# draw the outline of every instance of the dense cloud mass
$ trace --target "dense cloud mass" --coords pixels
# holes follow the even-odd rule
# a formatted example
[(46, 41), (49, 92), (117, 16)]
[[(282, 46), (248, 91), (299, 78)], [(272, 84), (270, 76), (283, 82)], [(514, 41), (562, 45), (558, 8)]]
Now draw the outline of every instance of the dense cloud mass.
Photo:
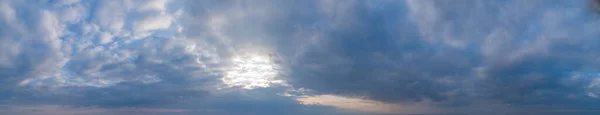
[(566, 115), (585, 115), (600, 114), (600, 52), (600, 21), (591, 1), (583, 0), (412, 0), (291, 0), (281, 1), (259, 0), (251, 1), (231, 0), (81, 0), (0, 0), (0, 114), (72, 114), (76, 115), (99, 114), (214, 114), (218, 115), (293, 114), (384, 114), (441, 113), (519, 115), (537, 114)]

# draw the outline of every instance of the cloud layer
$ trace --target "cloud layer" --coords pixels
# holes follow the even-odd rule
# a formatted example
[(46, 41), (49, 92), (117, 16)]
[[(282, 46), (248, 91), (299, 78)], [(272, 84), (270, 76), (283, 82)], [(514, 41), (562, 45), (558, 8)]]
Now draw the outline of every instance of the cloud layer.
[[(144, 114), (150, 112), (161, 114), (320, 114), (437, 113), (496, 114), (597, 114), (600, 104), (599, 50), (600, 20), (585, 0), (560, 1), (556, 0), (506, 0), (502, 1), (472, 0), (441, 1), (433, 0), (389, 0), (367, 1), (352, 0), (242, 1), (217, 0), (213, 1), (197, 0), (118, 0), (84, 1), (75, 0), (39, 1), (2, 0), (0, 4), (0, 113), (15, 114), (36, 114), (37, 110), (55, 114)], [(363, 109), (346, 106), (353, 104), (372, 107)]]

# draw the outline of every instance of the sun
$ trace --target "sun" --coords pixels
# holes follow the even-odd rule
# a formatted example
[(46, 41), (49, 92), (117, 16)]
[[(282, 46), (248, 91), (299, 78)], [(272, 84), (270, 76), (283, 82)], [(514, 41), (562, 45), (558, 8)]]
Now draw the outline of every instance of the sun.
[(226, 71), (224, 76), (221, 79), (223, 83), (230, 87), (241, 87), (245, 89), (251, 89), (269, 87), (274, 84), (282, 84), (283, 81), (277, 78), (279, 74), (278, 69), (277, 71), (278, 66), (269, 56), (259, 55), (251, 55), (247, 56), (236, 56), (231, 59), (233, 66), (230, 70)]

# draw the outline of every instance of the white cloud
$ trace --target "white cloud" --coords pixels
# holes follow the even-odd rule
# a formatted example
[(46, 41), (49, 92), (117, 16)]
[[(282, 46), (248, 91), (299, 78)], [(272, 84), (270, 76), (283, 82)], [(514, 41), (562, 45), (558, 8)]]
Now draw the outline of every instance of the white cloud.
[(588, 93), (587, 95), (594, 98), (598, 98), (600, 95), (600, 78), (597, 78), (593, 79), (591, 83), (586, 87), (588, 88), (586, 88)]
[(167, 29), (171, 27), (172, 23), (172, 18), (168, 15), (164, 14), (160, 14), (162, 15), (152, 16), (137, 21), (133, 23), (134, 30), (133, 31), (137, 33), (140, 32), (145, 32), (155, 30), (163, 29)]
[(410, 14), (410, 19), (411, 19), (416, 22), (420, 31), (423, 36), (423, 38), (430, 41), (436, 39), (434, 35), (433, 30), (438, 23), (440, 23), (439, 21), (438, 10), (434, 4), (432, 3), (435, 1), (429, 0), (406, 0), (407, 7), (409, 8)]
[[(69, 1), (55, 1), (47, 6), (36, 4), (31, 6), (23, 5), (32, 3), (16, 1), (2, 1), (0, 12), (1, 20), (10, 28), (3, 32), (1, 43), (3, 48), (8, 49), (0, 51), (0, 65), (7, 66), (12, 66), (21, 59), (13, 56), (25, 55), (32, 64), (32, 70), (26, 72), (24, 78), (18, 82), (24, 85), (41, 80), (56, 79), (60, 82), (48, 82), (38, 86), (85, 86), (86, 84), (95, 86), (104, 84), (108, 85), (127, 80), (156, 81), (152, 79), (133, 78), (129, 79), (102, 78), (106, 76), (112, 76), (110, 72), (102, 73), (103, 66), (130, 61), (134, 56), (139, 55), (143, 51), (128, 51), (125, 45), (133, 41), (151, 36), (153, 30), (168, 29), (173, 25), (173, 19), (166, 9), (168, 1), (160, 0), (148, 2), (144, 1), (98, 1), (97, 7), (91, 7), (89, 3), (75, 0)], [(17, 15), (14, 7), (24, 7), (17, 10), (29, 15)], [(81, 65), (73, 64), (78, 61), (86, 62)], [(67, 63), (71, 64), (74, 68), (66, 67)], [(26, 20), (22, 20), (18, 18), (33, 18)], [(101, 46), (109, 43), (113, 43), (108, 46)], [(122, 51), (129, 53), (123, 55)], [(118, 78), (124, 76), (113, 76)], [(12, 39), (4, 39), (8, 37)]]
[(114, 37), (114, 35), (113, 37), (110, 33), (104, 32), (103, 32), (100, 34), (99, 41), (101, 44), (105, 44), (111, 42)]
[(56, 0), (56, 3), (54, 4), (61, 5), (72, 5), (73, 4), (78, 3), (82, 0)]
[(167, 10), (166, 8), (167, 6), (167, 2), (168, 4), (169, 0), (146, 0), (148, 1), (144, 1), (144, 3), (139, 5), (138, 9), (141, 10), (155, 10), (163, 12)]
[(52, 45), (52, 47), (57, 48), (61, 47), (60, 46), (60, 42), (61, 42), (60, 38), (63, 34), (65, 30), (63, 24), (60, 24), (60, 23), (55, 14), (56, 13), (47, 10), (43, 10), (41, 16), (42, 14), (40, 21), (41, 26), (40, 30), (44, 35), (44, 39), (49, 39)]
[(123, 28), (125, 24), (125, 19), (127, 15), (128, 11), (128, 7), (129, 2), (123, 1), (99, 1), (99, 7), (95, 13), (96, 15), (94, 16), (97, 21), (97, 23), (104, 31), (108, 31), (114, 33), (119, 33)]
[(3, 1), (1, 5), (0, 3), (1, 8), (0, 6), (0, 12), (2, 17), (4, 21), (10, 24), (10, 23), (15, 21), (17, 20), (16, 17), (16, 13), (12, 7), (11, 5), (10, 7), (10, 2), (8, 1)]
[(85, 20), (85, 18), (89, 15), (87, 11), (90, 11), (86, 8), (88, 7), (84, 4), (78, 2), (80, 1), (74, 0), (74, 2), (70, 3), (71, 6), (60, 7), (56, 8), (57, 17), (60, 19), (58, 20), (62, 22), (61, 23), (71, 24), (80, 22)]

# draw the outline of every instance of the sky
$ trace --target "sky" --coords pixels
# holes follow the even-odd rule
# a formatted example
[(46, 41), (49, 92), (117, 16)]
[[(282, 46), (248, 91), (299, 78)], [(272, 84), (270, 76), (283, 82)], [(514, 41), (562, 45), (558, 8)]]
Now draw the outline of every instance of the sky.
[(0, 0), (0, 114), (13, 115), (245, 115), (364, 115), (387, 114), (457, 114), (482, 115), (600, 115), (600, 15), (588, 0)]

